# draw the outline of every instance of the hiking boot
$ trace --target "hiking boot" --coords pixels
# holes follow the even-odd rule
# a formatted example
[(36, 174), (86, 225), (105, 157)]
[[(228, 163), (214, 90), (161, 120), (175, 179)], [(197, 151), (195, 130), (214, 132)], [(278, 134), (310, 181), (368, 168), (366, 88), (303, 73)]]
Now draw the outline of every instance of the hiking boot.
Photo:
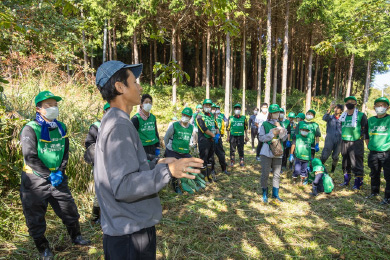
[(82, 237), (82, 235), (80, 235), (76, 236), (73, 240), (72, 238), (72, 243), (76, 245), (80, 245), (85, 246), (90, 244), (92, 242), (89, 240), (87, 240)]

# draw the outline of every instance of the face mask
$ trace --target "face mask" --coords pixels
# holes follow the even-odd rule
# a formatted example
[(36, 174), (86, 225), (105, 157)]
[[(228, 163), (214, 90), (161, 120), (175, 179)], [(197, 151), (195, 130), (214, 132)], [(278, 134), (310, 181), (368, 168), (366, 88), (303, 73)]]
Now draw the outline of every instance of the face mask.
[(355, 104), (347, 103), (346, 105), (347, 109), (351, 110), (355, 108)]
[(264, 114), (265, 113), (268, 111), (268, 108), (261, 108), (261, 110)]
[(214, 114), (215, 112), (215, 110), (211, 110), (211, 113)]
[(210, 113), (211, 109), (212, 108), (206, 107), (204, 108), (204, 112), (209, 113)]
[(305, 137), (306, 136), (310, 133), (306, 131), (300, 131), (300, 134)]
[(313, 116), (311, 115), (306, 115), (306, 120), (310, 121), (311, 120), (313, 119)]
[(188, 123), (189, 121), (191, 119), (186, 116), (182, 116), (181, 121), (184, 123)]
[(280, 114), (279, 117), (280, 119), (284, 119), (284, 114)]
[(272, 119), (278, 119), (279, 117), (279, 113), (272, 113), (271, 116)]
[(387, 108), (385, 107), (375, 107), (375, 112), (376, 110), (377, 115), (382, 115), (386, 113)]
[(47, 111), (46, 112), (46, 115), (43, 115), (49, 120), (53, 120), (57, 118), (59, 114), (59, 110), (58, 107), (50, 107), (43, 110)]
[(149, 113), (152, 108), (152, 104), (148, 103), (144, 104), (143, 105), (143, 109), (147, 112)]
[(220, 114), (220, 110), (216, 110), (216, 114)]
[(254, 111), (254, 115), (257, 115), (258, 113), (258, 111)]
[(240, 115), (241, 111), (242, 110), (236, 110), (234, 111), (235, 115)]

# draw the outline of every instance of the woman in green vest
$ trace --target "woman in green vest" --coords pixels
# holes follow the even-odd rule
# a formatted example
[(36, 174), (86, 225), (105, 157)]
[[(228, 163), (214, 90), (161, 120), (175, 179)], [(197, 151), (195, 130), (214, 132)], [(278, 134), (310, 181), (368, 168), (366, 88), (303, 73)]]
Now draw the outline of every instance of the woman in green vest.
[(368, 119), (368, 126), (365, 135), (367, 147), (370, 151), (368, 158), (368, 165), (371, 170), (371, 194), (369, 198), (375, 197), (379, 195), (380, 187), (380, 175), (383, 168), (384, 178), (386, 182), (384, 200), (380, 203), (383, 205), (390, 205), (390, 117), (387, 113), (390, 103), (386, 97), (380, 97), (374, 101), (374, 108), (377, 114), (378, 115)]
[(292, 143), (291, 150), (289, 158), (290, 162), (294, 161), (294, 153), (295, 155), (295, 166), (294, 171), (292, 176), (294, 181), (299, 175), (301, 178), (301, 184), (303, 184), (305, 179), (308, 175), (308, 167), (311, 160), (311, 138), (309, 137), (310, 133), (310, 128), (307, 124), (302, 125), (299, 133), (296, 133)]
[(145, 151), (149, 160), (153, 159), (159, 155), (159, 151), (160, 143), (158, 130), (157, 125), (156, 117), (151, 113), (153, 98), (148, 94), (143, 94), (141, 99), (141, 103), (139, 111), (133, 116), (131, 120), (133, 124), (138, 131), (139, 136), (141, 140)]
[(276, 104), (271, 104), (268, 109), (269, 112), (267, 120), (262, 123), (262, 125), (259, 129), (259, 139), (263, 144), (260, 153), (261, 161), (261, 185), (263, 193), (263, 202), (266, 203), (268, 202), (268, 181), (269, 175), (272, 168), (273, 176), (273, 180), (272, 197), (279, 201), (283, 201), (279, 196), (279, 192), (280, 176), (282, 161), (282, 155), (274, 155), (270, 147), (271, 142), (279, 142), (282, 144), (287, 138), (287, 130), (279, 123), (279, 119), (280, 107)]
[(78, 210), (68, 186), (68, 178), (65, 174), (65, 170), (68, 162), (69, 154), (69, 141), (66, 126), (61, 122), (56, 120), (59, 114), (57, 102), (63, 99), (54, 95), (48, 91), (43, 91), (38, 94), (35, 99), (36, 111), (36, 116), (35, 120), (29, 122), (23, 129), (20, 136), (24, 161), (24, 165), (21, 177), (21, 182), (20, 195), (28, 229), (40, 254), (40, 259), (52, 259), (53, 254), (50, 248), (49, 243), (44, 234), (46, 229), (45, 215), (49, 203), (65, 225), (70, 236), (73, 244), (82, 245), (87, 245), (91, 242), (86, 240), (81, 236)]
[(344, 174), (344, 182), (339, 186), (348, 186), (351, 179), (351, 173), (353, 172), (355, 176), (355, 180), (353, 188), (355, 190), (359, 190), (363, 184), (364, 168), (363, 162), (364, 160), (364, 136), (367, 126), (367, 118), (365, 114), (361, 112), (356, 108), (357, 100), (353, 95), (344, 99), (346, 105), (347, 111), (342, 114), (339, 119), (341, 122), (341, 135), (342, 140), (341, 145), (342, 163), (342, 167)]
[(315, 153), (319, 151), (319, 139), (321, 136), (321, 132), (319, 126), (316, 122), (312, 121), (315, 117), (316, 116), (316, 112), (314, 110), (310, 109), (311, 110), (308, 110), (305, 116), (305, 120), (299, 122), (296, 128), (296, 132), (299, 133), (301, 127), (305, 124), (309, 126), (310, 132), (308, 136), (312, 141), (311, 146), (311, 158), (315, 158)]
[[(236, 147), (240, 158), (240, 166), (243, 167), (244, 165), (244, 146), (245, 142), (249, 141), (248, 134), (247, 135), (248, 123), (245, 115), (241, 115), (241, 104), (235, 104), (234, 107), (234, 115), (229, 117), (229, 120), (227, 126), (227, 140), (230, 144), (230, 151), (231, 167), (233, 167), (235, 162), (235, 153)], [(245, 133), (245, 138), (243, 137)]]
[[(190, 141), (192, 136), (194, 132), (194, 126), (189, 123), (190, 120), (193, 114), (192, 109), (188, 107), (183, 109), (182, 114), (181, 120), (174, 123), (168, 128), (164, 138), (165, 147), (166, 147), (165, 153), (165, 157), (172, 157), (177, 159), (184, 158), (191, 158), (190, 151)], [(176, 178), (172, 177), (172, 182), (173, 188), (176, 193), (180, 194), (182, 193), (179, 186)]]

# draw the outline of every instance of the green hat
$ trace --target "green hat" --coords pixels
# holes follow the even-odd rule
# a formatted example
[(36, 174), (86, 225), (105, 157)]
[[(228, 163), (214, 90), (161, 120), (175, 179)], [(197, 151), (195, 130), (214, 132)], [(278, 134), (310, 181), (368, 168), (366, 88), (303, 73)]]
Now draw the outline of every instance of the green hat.
[(106, 111), (109, 107), (110, 109), (110, 104), (108, 102), (104, 105), (103, 110)]
[(220, 108), (220, 106), (218, 105), (216, 105), (216, 108)]
[(323, 166), (324, 165), (318, 165), (313, 167), (313, 171), (311, 172), (315, 172), (322, 171), (323, 172), (325, 170)]
[(288, 115), (289, 118), (295, 118), (296, 116), (294, 112), (290, 112)]
[(310, 129), (308, 125), (307, 124), (303, 124), (300, 128), (300, 130), (306, 130), (310, 131)]
[(203, 104), (203, 105), (207, 104), (211, 104), (212, 106), (213, 103), (211, 99), (204, 99)]
[(318, 166), (323, 166), (323, 165), (320, 159), (318, 158), (314, 158), (312, 161), (312, 165), (313, 167)]
[(212, 108), (216, 108), (216, 104), (214, 103), (212, 103)]
[(61, 97), (57, 96), (55, 96), (52, 92), (48, 91), (43, 91), (39, 93), (35, 98), (35, 104), (36, 106), (39, 102), (49, 99), (53, 99), (57, 101), (61, 101), (62, 99)]
[(182, 110), (182, 114), (189, 115), (187, 116), (192, 117), (193, 113), (192, 109), (188, 107), (186, 107)]
[(301, 113), (297, 113), (299, 114), (295, 117), (298, 118), (300, 118), (304, 120), (305, 118), (305, 114)]
[(202, 107), (201, 103), (200, 105), (199, 103), (196, 107), (196, 109), (201, 109)]
[(241, 104), (240, 103), (236, 103), (238, 104), (235, 104), (233, 108), (239, 107), (240, 108), (241, 108)]
[(311, 109), (306, 112), (308, 113), (310, 112), (313, 113), (314, 117), (316, 114), (316, 112), (312, 109)]
[(269, 113), (271, 113), (280, 112), (280, 108), (279, 105), (275, 104), (271, 104), (268, 109)]
[(283, 113), (285, 113), (285, 110), (282, 108), (280, 108), (280, 112)]
[(348, 96), (350, 97), (346, 97), (344, 100), (344, 102), (347, 102), (349, 100), (355, 100), (357, 103), (357, 101), (356, 97), (352, 96)]
[(385, 97), (379, 97), (381, 98), (377, 98), (374, 102), (374, 106), (377, 102), (384, 102), (388, 104), (386, 105), (390, 105), (389, 99)]

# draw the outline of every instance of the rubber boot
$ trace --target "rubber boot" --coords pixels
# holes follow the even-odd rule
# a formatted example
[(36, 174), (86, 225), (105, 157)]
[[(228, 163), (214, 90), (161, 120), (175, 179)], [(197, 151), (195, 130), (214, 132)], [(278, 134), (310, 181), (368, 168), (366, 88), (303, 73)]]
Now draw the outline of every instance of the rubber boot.
[(213, 176), (212, 173), (212, 164), (207, 164), (207, 175), (210, 183), (213, 183), (211, 182), (216, 181), (215, 173)]
[(362, 185), (363, 185), (363, 177), (356, 177), (354, 183), (354, 185), (352, 189), (355, 190), (360, 190)]
[(222, 172), (226, 174), (226, 175), (230, 175), (230, 171), (229, 173), (227, 170), (226, 164), (225, 166), (221, 166), (222, 170)]
[(313, 185), (312, 188), (312, 193), (310, 193), (310, 195), (315, 196), (319, 195), (318, 194), (318, 187), (315, 185)]
[(268, 203), (268, 187), (266, 188), (262, 188), (263, 194), (263, 201), (264, 203)]
[(206, 183), (207, 184), (211, 183), (210, 182), (207, 175), (207, 166), (203, 166), (205, 167), (201, 168), (201, 173), (204, 177), (204, 179)]
[(95, 224), (100, 224), (100, 207), (93, 206), (92, 211), (92, 222)]
[(49, 260), (53, 259), (54, 256), (49, 246), (49, 243), (45, 236), (43, 236), (41, 237), (33, 240), (39, 252), (40, 257), (38, 258), (44, 260)]
[(233, 167), (235, 162), (235, 157), (233, 156), (231, 156), (231, 161), (230, 166)]
[(280, 202), (284, 202), (283, 201), (279, 196), (279, 188), (273, 187), (272, 190), (272, 198), (278, 199)]
[(78, 245), (88, 245), (92, 242), (90, 240), (86, 240), (82, 237), (80, 229), (80, 225), (78, 221), (76, 221), (76, 222), (70, 225), (67, 225), (67, 230), (73, 244)]
[(244, 158), (242, 158), (244, 157), (240, 158), (240, 166), (243, 167), (245, 166), (244, 162)]
[(173, 178), (172, 183), (173, 188), (174, 192), (178, 194), (178, 195), (182, 195), (182, 192), (180, 188), (178, 183), (178, 179), (177, 178)]
[(345, 175), (344, 173), (344, 183), (340, 184), (340, 186), (348, 186), (351, 179), (351, 175), (350, 173), (346, 173)]

